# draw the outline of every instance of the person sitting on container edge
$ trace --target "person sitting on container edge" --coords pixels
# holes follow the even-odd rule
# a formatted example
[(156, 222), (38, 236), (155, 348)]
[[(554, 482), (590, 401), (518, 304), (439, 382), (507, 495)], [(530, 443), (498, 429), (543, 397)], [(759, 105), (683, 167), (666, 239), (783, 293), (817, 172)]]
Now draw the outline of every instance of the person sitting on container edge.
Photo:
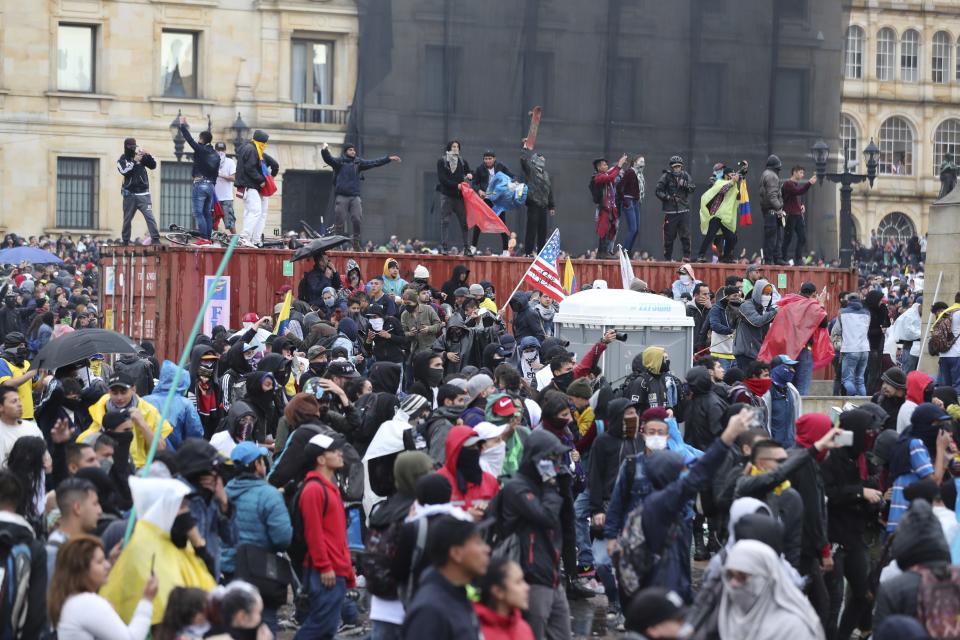
[[(155, 407), (138, 396), (136, 392), (136, 387), (131, 377), (123, 371), (111, 377), (108, 382), (109, 392), (101, 397), (89, 410), (93, 422), (90, 427), (76, 438), (77, 442), (88, 442), (92, 444), (103, 430), (103, 423), (106, 413), (127, 409), (134, 427), (130, 451), (135, 467), (139, 469), (146, 463), (147, 455), (157, 428), (161, 427), (161, 437), (158, 444), (158, 449), (164, 449), (168, 438), (173, 431), (173, 427), (166, 421), (160, 426), (161, 415)], [(120, 435), (115, 432), (114, 437)]]

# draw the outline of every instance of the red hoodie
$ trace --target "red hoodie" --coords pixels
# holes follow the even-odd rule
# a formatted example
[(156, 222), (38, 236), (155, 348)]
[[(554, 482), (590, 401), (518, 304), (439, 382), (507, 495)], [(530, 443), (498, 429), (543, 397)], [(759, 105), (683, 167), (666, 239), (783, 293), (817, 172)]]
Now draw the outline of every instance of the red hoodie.
[(482, 635), (484, 640), (535, 640), (531, 627), (523, 618), (519, 609), (514, 609), (510, 615), (505, 617), (479, 603), (475, 603), (474, 607), (481, 626)]
[(303, 521), (304, 533), (308, 554), (306, 562), (312, 561), (314, 568), (322, 573), (333, 570), (336, 576), (345, 578), (349, 588), (355, 586), (355, 576), (351, 561), (346, 534), (347, 527), (345, 513), (339, 490), (332, 482), (316, 471), (311, 471), (306, 476), (306, 481), (315, 478), (320, 482), (306, 482), (301, 495), (299, 507)]
[(906, 399), (919, 404), (925, 403), (924, 396), (924, 390), (933, 383), (933, 379), (926, 373), (919, 371), (912, 371), (907, 375), (906, 382)]
[(494, 498), (499, 491), (500, 487), (496, 478), (490, 473), (482, 472), (482, 480), (479, 485), (468, 482), (466, 493), (461, 493), (456, 479), (458, 459), (464, 443), (467, 439), (477, 436), (476, 430), (466, 426), (455, 426), (448, 432), (445, 448), (445, 465), (438, 472), (449, 480), (452, 487), (451, 503), (468, 510), (475, 500), (480, 500), (488, 502)]

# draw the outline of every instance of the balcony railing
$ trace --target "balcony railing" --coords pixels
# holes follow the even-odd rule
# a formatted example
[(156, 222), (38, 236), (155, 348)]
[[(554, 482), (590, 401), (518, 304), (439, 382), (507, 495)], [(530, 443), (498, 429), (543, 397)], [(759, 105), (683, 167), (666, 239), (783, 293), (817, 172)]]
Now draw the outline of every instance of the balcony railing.
[(295, 113), (295, 121), (299, 123), (314, 124), (320, 124), (340, 126), (345, 126), (347, 123), (350, 106), (344, 107), (329, 105), (299, 104), (294, 107)]

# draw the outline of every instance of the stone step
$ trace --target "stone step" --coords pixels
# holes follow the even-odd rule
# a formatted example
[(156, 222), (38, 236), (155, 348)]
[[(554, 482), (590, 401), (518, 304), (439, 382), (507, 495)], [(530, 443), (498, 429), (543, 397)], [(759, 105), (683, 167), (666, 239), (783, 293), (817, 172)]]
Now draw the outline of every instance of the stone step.
[(827, 396), (833, 394), (833, 380), (812, 380), (810, 384), (809, 395), (814, 396)]
[(802, 397), (803, 409), (803, 413), (822, 413), (829, 416), (835, 420), (838, 415), (831, 409), (834, 407), (841, 407), (848, 402), (858, 406), (870, 402), (870, 396), (843, 396), (821, 395), (811, 395)]

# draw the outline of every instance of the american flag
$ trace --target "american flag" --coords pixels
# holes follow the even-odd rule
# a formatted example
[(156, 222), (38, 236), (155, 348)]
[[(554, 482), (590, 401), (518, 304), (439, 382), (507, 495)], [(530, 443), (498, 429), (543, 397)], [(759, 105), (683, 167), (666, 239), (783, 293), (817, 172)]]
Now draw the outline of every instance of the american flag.
[(541, 251), (536, 257), (533, 263), (524, 276), (524, 281), (557, 302), (561, 301), (566, 297), (557, 267), (557, 261), (560, 250), (560, 240), (559, 229), (555, 229)]

